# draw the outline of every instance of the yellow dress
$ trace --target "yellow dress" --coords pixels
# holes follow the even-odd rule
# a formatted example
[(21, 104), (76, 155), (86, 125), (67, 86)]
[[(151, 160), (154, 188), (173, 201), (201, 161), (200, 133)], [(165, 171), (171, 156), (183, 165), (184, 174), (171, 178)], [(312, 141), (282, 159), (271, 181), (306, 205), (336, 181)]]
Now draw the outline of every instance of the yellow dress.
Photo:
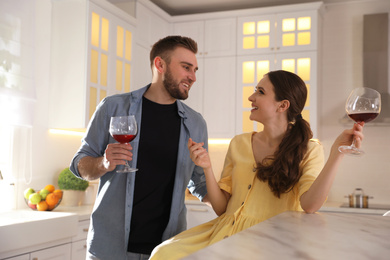
[(220, 188), (231, 194), (225, 213), (213, 220), (192, 228), (181, 233), (162, 243), (154, 249), (151, 256), (151, 260), (168, 260), (180, 259), (192, 253), (201, 249), (285, 211), (302, 211), (299, 199), (302, 194), (307, 191), (322, 169), (324, 162), (324, 158), (322, 145), (314, 141), (309, 141), (308, 151), (300, 166), (303, 172), (299, 181), (290, 192), (281, 195), (280, 199), (274, 196), (267, 183), (260, 181), (253, 170), (255, 164), (255, 160), (253, 154), (251, 141), (253, 133), (247, 133), (236, 136), (232, 139), (225, 159), (224, 167), (219, 184)]

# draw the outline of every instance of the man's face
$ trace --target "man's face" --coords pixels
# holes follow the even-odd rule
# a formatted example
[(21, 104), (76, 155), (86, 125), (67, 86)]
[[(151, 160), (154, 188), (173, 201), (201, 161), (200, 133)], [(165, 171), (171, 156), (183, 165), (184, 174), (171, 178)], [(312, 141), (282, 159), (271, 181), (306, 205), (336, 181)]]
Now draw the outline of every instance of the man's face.
[(170, 64), (167, 64), (166, 70), (164, 74), (163, 84), (168, 93), (175, 99), (184, 100), (188, 98), (189, 91), (192, 85), (196, 80), (196, 76), (195, 74), (198, 69), (196, 56), (191, 51), (181, 47), (177, 47), (172, 53), (171, 60)]

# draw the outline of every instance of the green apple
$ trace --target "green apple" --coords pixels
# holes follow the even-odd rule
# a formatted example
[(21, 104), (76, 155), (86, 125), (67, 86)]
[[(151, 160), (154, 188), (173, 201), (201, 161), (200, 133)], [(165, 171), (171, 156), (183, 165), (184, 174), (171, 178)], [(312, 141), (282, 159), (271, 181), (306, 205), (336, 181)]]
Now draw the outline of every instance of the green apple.
[(31, 188), (27, 188), (24, 192), (24, 198), (28, 200), (30, 195), (33, 193), (35, 193), (35, 190)]
[(32, 193), (29, 197), (29, 202), (32, 204), (38, 204), (42, 199), (40, 195), (38, 194), (40, 193)]
[(47, 189), (41, 189), (39, 193), (42, 199), (45, 200), (47, 195), (50, 193)]

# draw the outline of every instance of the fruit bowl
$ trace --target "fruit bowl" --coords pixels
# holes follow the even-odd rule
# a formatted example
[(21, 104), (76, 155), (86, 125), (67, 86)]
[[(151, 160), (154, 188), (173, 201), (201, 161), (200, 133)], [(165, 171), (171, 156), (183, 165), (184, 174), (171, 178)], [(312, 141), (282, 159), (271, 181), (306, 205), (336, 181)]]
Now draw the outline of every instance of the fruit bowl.
[[(35, 192), (30, 195), (29, 199), (28, 200), (25, 196), (24, 198), (26, 205), (33, 210), (44, 211), (51, 211), (55, 209), (61, 202), (62, 201), (63, 191), (57, 190), (56, 191), (43, 195), (40, 195), (40, 192), (35, 193)], [(30, 197), (33, 196), (35, 197)]]

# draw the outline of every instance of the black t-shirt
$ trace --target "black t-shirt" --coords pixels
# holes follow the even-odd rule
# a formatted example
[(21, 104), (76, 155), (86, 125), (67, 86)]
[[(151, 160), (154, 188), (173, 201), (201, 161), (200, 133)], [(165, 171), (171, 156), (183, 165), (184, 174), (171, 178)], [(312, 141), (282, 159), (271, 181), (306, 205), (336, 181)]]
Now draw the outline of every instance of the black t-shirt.
[(141, 126), (137, 164), (138, 171), (136, 172), (135, 185), (128, 251), (135, 253), (150, 254), (154, 247), (162, 242), (162, 235), (169, 221), (173, 188), (174, 184), (177, 160), (181, 121), (178, 111), (176, 102), (170, 105), (163, 105), (155, 103), (143, 97)]

